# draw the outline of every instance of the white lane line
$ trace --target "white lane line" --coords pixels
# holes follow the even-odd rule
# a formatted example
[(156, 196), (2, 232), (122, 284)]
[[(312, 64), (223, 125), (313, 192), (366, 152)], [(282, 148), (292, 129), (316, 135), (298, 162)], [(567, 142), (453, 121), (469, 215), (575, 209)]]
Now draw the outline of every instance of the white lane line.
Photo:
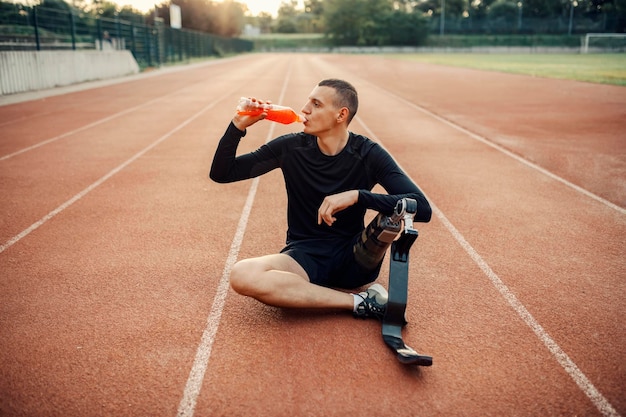
[[(190, 417), (194, 415), (198, 397), (200, 393), (215, 339), (221, 318), (229, 288), (229, 279), (232, 268), (236, 262), (243, 238), (260, 179), (259, 177), (253, 179), (248, 194), (246, 202), (241, 214), (239, 221), (224, 267), (207, 321), (206, 327), (203, 332), (189, 376), (178, 408), (177, 417)], [(278, 103), (282, 103), (291, 74), (290, 66), (284, 81)], [(266, 142), (273, 138), (275, 125), (273, 122), (266, 138)]]
[(226, 97), (232, 96), (233, 92), (230, 92), (215, 100), (188, 119), (157, 140), (105, 175), (40, 219), (29, 227), (0, 246), (0, 254), (22, 239), (79, 200), (113, 176), (118, 173), (147, 152), (186, 126)]
[[(76, 129), (42, 141), (33, 145), (0, 157), (0, 161), (2, 161), (18, 155), (38, 148), (45, 145), (75, 134), (107, 122), (151, 104), (160, 100), (166, 99), (171, 96), (182, 93), (188, 90), (195, 88), (195, 85), (206, 82), (200, 81), (189, 86), (155, 98), (146, 102), (109, 116)], [(200, 67), (219, 64), (226, 61), (212, 61), (208, 63), (201, 63), (187, 66), (173, 67), (134, 76), (131, 78), (126, 78), (107, 80), (103, 80), (94, 84), (93, 87), (88, 83), (68, 87), (68, 92), (79, 91), (85, 89), (94, 88), (105, 85), (117, 84), (136, 80), (142, 78), (148, 78), (165, 75), (172, 72), (188, 71)], [(241, 59), (238, 57), (227, 59), (231, 61)], [(42, 114), (48, 114), (49, 112)]]
[[(550, 336), (507, 286), (489, 266), (484, 260), (432, 201), (426, 196), (431, 205), (433, 212), (460, 245), (485, 274), (507, 302), (520, 317), (531, 329), (578, 386), (604, 416), (609, 417), (619, 417), (617, 411), (584, 374), (571, 359)], [(357, 119), (371, 138), (381, 143), (374, 133), (365, 124), (358, 116)]]
[(91, 128), (115, 119), (119, 117), (149, 105), (154, 102), (164, 99), (175, 94), (180, 93), (180, 91), (161, 96), (133, 107), (127, 109), (81, 127), (54, 137), (44, 140), (33, 145), (0, 157), (0, 161), (2, 161), (18, 155), (38, 148), (61, 139)]
[(40, 100), (44, 98), (53, 97), (93, 89), (132, 82), (150, 78), (159, 77), (164, 75), (192, 70), (203, 67), (219, 65), (224, 63), (246, 59), (248, 56), (245, 54), (232, 57), (215, 60), (204, 61), (192, 64), (162, 67), (155, 71), (143, 72), (136, 74), (122, 77), (92, 81), (60, 87), (56, 87), (47, 89), (0, 96), (0, 107), (29, 101)]
[(561, 177), (538, 165), (533, 163), (484, 137), (479, 135), (448, 120), (432, 112), (427, 109), (397, 95), (374, 84), (367, 82), (368, 84), (377, 88), (392, 96), (398, 100), (415, 109), (439, 121), (456, 130), (461, 132), (474, 139), (495, 149), (525, 165), (569, 187), (580, 193), (601, 203), (617, 211), (622, 214), (626, 214), (626, 208), (621, 207)]
[(229, 279), (232, 268), (237, 260), (251, 210), (259, 183), (259, 176), (253, 180), (249, 190), (246, 202), (241, 214), (235, 235), (233, 239), (211, 308), (196, 354), (178, 409), (177, 417), (190, 417), (194, 415), (197, 399), (201, 390), (211, 354), (212, 348), (221, 318), (229, 288)]
[(469, 243), (465, 239), (462, 235), (451, 223), (441, 211), (433, 204), (433, 212), (450, 232), (471, 258), (475, 262), (521, 319), (530, 327), (539, 339), (548, 349), (557, 361), (602, 414), (604, 416), (619, 417), (618, 413), (609, 402), (596, 388), (593, 384), (536, 320), (520, 301), (502, 281)]

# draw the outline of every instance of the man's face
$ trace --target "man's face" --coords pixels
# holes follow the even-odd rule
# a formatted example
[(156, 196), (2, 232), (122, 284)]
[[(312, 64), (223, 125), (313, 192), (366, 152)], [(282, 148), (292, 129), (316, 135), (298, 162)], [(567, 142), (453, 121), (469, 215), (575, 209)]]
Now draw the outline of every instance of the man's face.
[(316, 86), (311, 93), (306, 104), (301, 110), (306, 119), (304, 126), (304, 132), (309, 134), (318, 135), (323, 132), (331, 129), (337, 126), (337, 119), (341, 109), (335, 106), (334, 101), (336, 92), (333, 88), (326, 86)]

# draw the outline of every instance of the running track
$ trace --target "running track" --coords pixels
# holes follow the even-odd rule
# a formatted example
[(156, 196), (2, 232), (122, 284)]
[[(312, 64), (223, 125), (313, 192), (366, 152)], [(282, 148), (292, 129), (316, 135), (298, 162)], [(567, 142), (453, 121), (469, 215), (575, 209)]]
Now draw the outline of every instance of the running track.
[[(259, 54), (157, 72), (28, 101), (13, 96), (0, 99), (0, 219), (0, 415), (5, 416), (554, 416), (626, 416), (626, 92), (625, 88), (435, 66), (368, 56)], [(281, 175), (276, 171), (259, 179), (227, 185), (215, 184), (206, 178), (214, 151), (240, 96), (264, 97), (299, 109), (316, 82), (329, 76), (349, 79), (359, 90), (362, 107), (350, 128), (382, 143), (426, 193), (435, 210), (432, 222), (418, 225), (421, 235), (412, 251), (405, 341), (419, 351), (434, 356), (432, 368), (403, 368), (382, 342), (378, 322), (357, 321), (344, 312), (295, 311), (272, 308), (234, 294), (228, 287), (228, 273), (236, 259), (279, 251), (285, 239), (285, 199)], [(269, 139), (298, 127), (263, 122), (249, 130), (240, 151), (252, 150)], [(378, 280), (386, 285), (387, 264)]]

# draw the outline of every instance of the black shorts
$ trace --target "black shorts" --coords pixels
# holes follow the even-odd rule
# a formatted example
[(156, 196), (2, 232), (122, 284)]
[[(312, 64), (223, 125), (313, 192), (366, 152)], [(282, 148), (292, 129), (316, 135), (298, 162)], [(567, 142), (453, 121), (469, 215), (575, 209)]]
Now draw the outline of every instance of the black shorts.
[(310, 282), (322, 286), (335, 288), (354, 289), (375, 281), (378, 276), (382, 262), (373, 270), (367, 270), (356, 263), (353, 252), (353, 246), (360, 235), (350, 240), (307, 240), (290, 242), (281, 252), (288, 255), (298, 262), (308, 274)]

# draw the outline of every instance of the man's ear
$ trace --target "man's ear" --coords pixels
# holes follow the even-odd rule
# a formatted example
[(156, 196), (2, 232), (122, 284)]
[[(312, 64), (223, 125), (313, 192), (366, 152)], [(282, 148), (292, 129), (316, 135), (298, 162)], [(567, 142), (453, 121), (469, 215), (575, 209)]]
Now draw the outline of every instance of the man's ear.
[(349, 115), (349, 111), (347, 107), (342, 107), (339, 112), (337, 119), (337, 122), (340, 123), (347, 121)]

